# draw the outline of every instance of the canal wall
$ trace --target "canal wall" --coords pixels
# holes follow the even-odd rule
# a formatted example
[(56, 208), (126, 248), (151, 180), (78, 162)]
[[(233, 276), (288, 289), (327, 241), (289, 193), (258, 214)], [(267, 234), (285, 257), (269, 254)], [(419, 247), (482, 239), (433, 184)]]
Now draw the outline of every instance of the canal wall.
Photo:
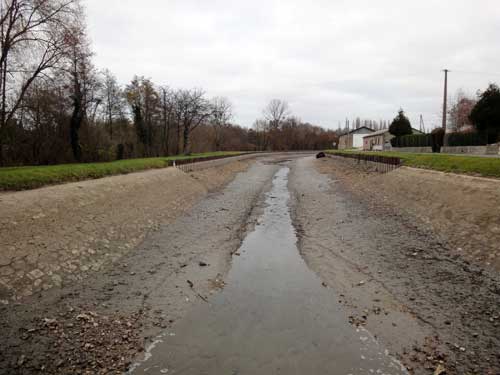
[(239, 172), (245, 170), (251, 161), (249, 155), (205, 163), (200, 167), (183, 167), (191, 173), (186, 173), (176, 168), (160, 169), (42, 188), (28, 191), (3, 193), (0, 196), (0, 302), (7, 303), (68, 282), (84, 279), (91, 272), (99, 271), (108, 264), (115, 262), (143, 241), (148, 232), (158, 229), (160, 225), (171, 221), (190, 208), (211, 191), (216, 190), (226, 184)]

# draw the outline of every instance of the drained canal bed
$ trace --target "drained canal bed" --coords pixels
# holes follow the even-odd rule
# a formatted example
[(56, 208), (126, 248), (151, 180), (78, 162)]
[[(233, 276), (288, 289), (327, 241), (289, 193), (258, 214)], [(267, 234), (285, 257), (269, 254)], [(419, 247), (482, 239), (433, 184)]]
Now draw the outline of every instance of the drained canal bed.
[(130, 372), (136, 374), (231, 374), (407, 374), (405, 370), (367, 331), (351, 326), (333, 291), (323, 287), (321, 281), (307, 266), (299, 254), (296, 236), (289, 213), (288, 167), (282, 167), (274, 176), (272, 189), (266, 196), (266, 208), (255, 229), (245, 238), (226, 280), (227, 284), (223, 291), (211, 297), (207, 303), (200, 303), (180, 322), (172, 330), (163, 334), (148, 351), (145, 360), (136, 364)]

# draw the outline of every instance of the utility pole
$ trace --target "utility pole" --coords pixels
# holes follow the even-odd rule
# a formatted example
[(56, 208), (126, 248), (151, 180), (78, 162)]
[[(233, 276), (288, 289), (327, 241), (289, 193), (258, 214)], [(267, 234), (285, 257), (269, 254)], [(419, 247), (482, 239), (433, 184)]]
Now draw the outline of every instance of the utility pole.
[(423, 133), (425, 133), (425, 126), (423, 118), (423, 116), (421, 113), (420, 118), (420, 131)]
[(446, 133), (447, 117), (447, 101), (448, 81), (448, 74), (449, 70), (448, 69), (444, 69), (445, 77), (444, 89), (443, 108), (443, 115), (442, 126)]

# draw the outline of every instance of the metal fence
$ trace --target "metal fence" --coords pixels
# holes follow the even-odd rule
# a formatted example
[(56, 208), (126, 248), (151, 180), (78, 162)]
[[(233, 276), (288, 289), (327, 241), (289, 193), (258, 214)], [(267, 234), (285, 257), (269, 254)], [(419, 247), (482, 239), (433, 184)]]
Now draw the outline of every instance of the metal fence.
[(356, 161), (358, 165), (362, 165), (372, 167), (377, 171), (382, 173), (386, 173), (398, 168), (402, 165), (401, 159), (396, 157), (391, 157), (379, 155), (366, 154), (354, 153), (340, 153), (334, 154), (327, 155), (332, 158), (338, 157), (347, 158)]

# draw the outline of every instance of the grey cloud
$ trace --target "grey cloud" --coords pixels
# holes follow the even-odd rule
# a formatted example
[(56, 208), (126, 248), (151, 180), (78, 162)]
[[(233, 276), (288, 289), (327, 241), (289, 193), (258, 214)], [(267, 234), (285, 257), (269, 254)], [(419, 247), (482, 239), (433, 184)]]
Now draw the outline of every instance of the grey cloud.
[(136, 74), (148, 76), (158, 83), (178, 87), (203, 87), (209, 95), (228, 96), (234, 103), (237, 122), (248, 127), (261, 115), (262, 108), (270, 98), (279, 97), (289, 101), (295, 114), (305, 120), (333, 128), (347, 117), (393, 118), (399, 106), (403, 106), (415, 123), (421, 113), (428, 124), (438, 124), (442, 92), (442, 68), (447, 67), (455, 71), (450, 74), (450, 96), (460, 87), (471, 93), (484, 88), (491, 81), (499, 81), (500, 52), (498, 46), (500, 34), (500, 7), (497, 0), (470, 1), (456, 0), (406, 2), (391, 0), (332, 1), (328, 0), (306, 1), (239, 1), (151, 0), (140, 2), (129, 0), (86, 0), (90, 36), (94, 44), (97, 66), (113, 70), (124, 84)]

